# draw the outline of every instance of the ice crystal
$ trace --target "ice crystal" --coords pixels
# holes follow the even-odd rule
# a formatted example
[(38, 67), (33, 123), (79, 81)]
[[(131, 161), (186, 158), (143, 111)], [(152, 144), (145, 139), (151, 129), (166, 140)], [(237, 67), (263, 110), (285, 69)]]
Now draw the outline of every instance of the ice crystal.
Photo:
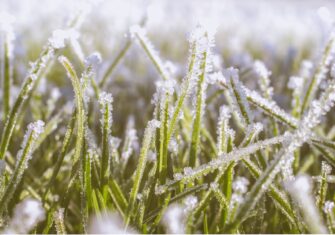
[(259, 77), (260, 78), (258, 83), (259, 83), (261, 91), (264, 93), (267, 98), (268, 98), (272, 97), (273, 93), (273, 89), (270, 85), (270, 80), (269, 78), (271, 74), (271, 72), (267, 69), (262, 61), (256, 60), (254, 63), (254, 69), (256, 73)]
[(303, 212), (305, 221), (311, 232), (316, 233), (327, 233), (327, 228), (323, 225), (322, 220), (315, 205), (315, 202), (312, 196), (312, 187), (310, 178), (306, 175), (300, 175), (295, 178), (295, 180), (286, 182), (286, 187), (294, 199), (299, 205)]
[(178, 204), (173, 204), (169, 205), (163, 216), (163, 220), (162, 221), (165, 226), (167, 230), (167, 233), (176, 234), (180, 234), (185, 233), (185, 228), (184, 207)]
[(85, 65), (88, 66), (96, 67), (97, 65), (101, 63), (102, 60), (101, 55), (99, 52), (94, 52), (85, 59)]
[(125, 229), (124, 223), (120, 215), (115, 213), (105, 213), (103, 214), (98, 216), (94, 216), (91, 220), (88, 229), (89, 233), (96, 234), (108, 233), (111, 234), (137, 234), (137, 233), (133, 228), (129, 228)]
[(333, 213), (333, 210), (335, 205), (333, 201), (326, 201), (324, 205), (323, 210), (325, 213)]
[(79, 35), (78, 31), (77, 31), (73, 29), (62, 30), (64, 29), (60, 29), (53, 31), (52, 38), (49, 38), (49, 42), (53, 48), (58, 49), (64, 48), (67, 40), (74, 40), (78, 39)]
[(34, 199), (27, 198), (15, 207), (14, 212), (13, 218), (11, 220), (8, 227), (5, 231), (6, 234), (13, 233), (29, 233), (37, 224), (45, 219), (45, 212), (43, 207), (42, 206), (41, 202)]
[(243, 177), (240, 177), (240, 176), (236, 178), (233, 183), (232, 186), (235, 193), (243, 194), (247, 192), (247, 187), (249, 184), (249, 180), (247, 178)]

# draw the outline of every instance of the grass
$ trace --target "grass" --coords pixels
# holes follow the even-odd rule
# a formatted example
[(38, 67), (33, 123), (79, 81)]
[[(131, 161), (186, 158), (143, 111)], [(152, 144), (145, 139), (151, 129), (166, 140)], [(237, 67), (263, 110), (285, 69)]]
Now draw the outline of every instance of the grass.
[[(179, 76), (158, 52), (146, 31), (145, 24), (130, 27), (128, 36), (111, 61), (103, 61), (107, 66), (103, 69), (99, 52), (83, 56), (87, 50), (74, 35), (82, 35), (78, 15), (64, 30), (54, 32), (29, 70), (16, 97), (13, 89), (18, 75), (16, 62), (11, 56), (15, 43), (8, 34), (2, 44), (4, 49), (1, 58), (2, 91), (1, 104), (2, 119), (0, 149), (0, 205), (1, 229), (5, 232), (28, 233), (97, 233), (101, 232), (178, 233), (320, 233), (335, 231), (334, 190), (332, 169), (335, 165), (334, 119), (332, 115), (335, 98), (334, 74), (329, 71), (333, 65), (334, 35), (327, 42), (313, 73), (301, 75), (297, 69), (292, 68), (289, 86), (279, 86), (280, 71), (270, 72), (262, 60), (255, 60), (244, 66), (226, 67), (215, 63), (216, 56), (227, 59), (227, 55), (217, 53), (213, 31), (199, 25), (191, 32), (186, 72)], [(155, 78), (155, 85), (134, 83), (141, 70)], [(135, 51), (140, 55), (139, 69), (128, 61)], [(132, 71), (130, 81), (116, 70), (127, 66)], [(72, 89), (61, 91), (49, 77)], [(134, 101), (128, 100), (132, 88), (136, 89)], [(38, 89), (45, 81), (47, 93)], [(305, 66), (304, 58), (299, 58), (297, 63)], [(251, 88), (249, 76), (256, 78)], [(275, 94), (285, 97), (284, 103)], [(34, 209), (24, 214), (26, 208)]]

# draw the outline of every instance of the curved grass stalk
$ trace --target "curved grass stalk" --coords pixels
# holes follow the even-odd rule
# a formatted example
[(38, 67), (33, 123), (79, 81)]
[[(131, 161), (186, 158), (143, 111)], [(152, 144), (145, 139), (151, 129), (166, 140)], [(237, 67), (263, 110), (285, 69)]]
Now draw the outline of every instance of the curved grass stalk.
[(109, 142), (111, 133), (112, 119), (112, 105), (113, 99), (111, 94), (103, 92), (104, 93), (101, 93), (99, 98), (99, 102), (101, 106), (101, 111), (102, 117), (101, 121), (102, 129), (101, 127), (102, 133), (102, 155), (101, 164), (100, 179), (102, 184), (102, 188), (108, 181), (108, 179), (110, 175), (111, 169), (111, 162), (112, 164), (109, 147)]
[(312, 188), (309, 176), (303, 175), (299, 175), (296, 179), (290, 182), (287, 182), (286, 187), (288, 191), (297, 203), (302, 212), (305, 223), (311, 233), (326, 234), (328, 233), (327, 229), (323, 223), (322, 218), (317, 209), (314, 199), (312, 196)]
[(257, 181), (253, 186), (247, 197), (245, 201), (239, 208), (235, 218), (233, 222), (229, 226), (229, 231), (235, 231), (241, 223), (245, 220), (248, 213), (256, 204), (266, 190), (280, 171), (284, 163), (289, 160), (290, 157), (293, 156), (294, 151), (299, 148), (307, 141), (311, 138), (311, 130), (320, 123), (320, 118), (324, 115), (334, 106), (335, 98), (334, 94), (335, 90), (335, 82), (333, 81), (328, 84), (327, 89), (323, 92), (318, 100), (313, 101), (310, 109), (307, 114), (303, 118), (298, 129), (292, 134), (289, 137), (286, 141), (284, 147), (275, 155), (274, 159)]
[(325, 203), (328, 186), (327, 179), (328, 175), (330, 174), (332, 170), (331, 166), (326, 163), (327, 162), (322, 162), (321, 173), (321, 181), (319, 187), (317, 201), (317, 205), (320, 212), (320, 214), (323, 210), (323, 207)]
[(322, 57), (321, 61), (319, 65), (316, 69), (308, 85), (305, 96), (303, 98), (300, 113), (301, 116), (303, 114), (313, 98), (314, 98), (317, 88), (321, 82), (323, 80), (324, 80), (329, 69), (330, 68), (328, 68), (332, 60), (334, 55), (335, 43), (335, 36), (334, 31), (331, 35), (329, 40), (322, 55)]
[(168, 159), (167, 153), (168, 149), (168, 141), (167, 137), (168, 131), (169, 106), (169, 99), (170, 95), (169, 92), (165, 92), (165, 95), (161, 96), (162, 102), (161, 101), (160, 120), (161, 124), (160, 129), (159, 148), (158, 165), (157, 169), (160, 183), (163, 184), (166, 182), (167, 173)]
[(34, 64), (29, 73), (21, 89), (17, 99), (15, 101), (7, 119), (2, 135), (0, 145), (0, 159), (3, 159), (6, 152), (14, 130), (18, 117), (20, 111), (22, 107), (24, 102), (30, 94), (36, 80), (38, 76), (42, 71), (46, 64), (53, 56), (55, 50), (51, 46), (47, 46), (43, 51), (40, 56)]
[(196, 43), (192, 42), (190, 46), (191, 53), (190, 58), (189, 66), (188, 69), (188, 73), (182, 85), (182, 88), (181, 93), (178, 97), (172, 117), (170, 121), (167, 136), (167, 142), (169, 143), (170, 140), (173, 134), (175, 127), (176, 124), (181, 111), (185, 100), (189, 91), (191, 81), (190, 81), (192, 78), (194, 73), (194, 69), (196, 61), (197, 56), (196, 55)]
[(128, 206), (127, 211), (126, 222), (125, 220), (126, 228), (129, 224), (130, 220), (133, 213), (135, 203), (139, 188), (143, 174), (145, 166), (147, 159), (147, 154), (156, 128), (158, 128), (160, 124), (157, 120), (153, 120), (148, 122), (148, 124), (145, 131), (141, 150), (138, 164), (136, 170), (135, 174), (134, 183), (130, 193), (129, 203)]
[(57, 161), (53, 169), (52, 175), (49, 182), (46, 187), (43, 198), (45, 200), (50, 188), (54, 183), (58, 174), (62, 164), (67, 152), (68, 152), (70, 144), (70, 142), (74, 129), (76, 118), (75, 119), (76, 114), (75, 110), (72, 114), (69, 124), (68, 123), (67, 127), (62, 145), (61, 150), (57, 159)]
[(232, 69), (232, 68), (228, 70), (228, 79), (229, 85), (228, 85), (231, 96), (234, 98), (234, 104), (237, 108), (238, 112), (240, 115), (239, 116), (244, 126), (250, 125), (253, 121), (253, 118), (251, 114), (249, 105), (246, 99), (246, 95), (244, 90), (238, 78), (238, 71), (235, 69)]
[(66, 232), (64, 220), (64, 210), (65, 209), (62, 208), (58, 209), (58, 210), (54, 212), (54, 216), (53, 216), (55, 224), (55, 229), (56, 227), (57, 234), (67, 234)]
[(107, 69), (103, 76), (98, 85), (100, 87), (98, 88), (103, 88), (107, 81), (107, 80), (111, 75), (114, 71), (115, 69), (122, 59), (123, 59), (130, 48), (132, 44), (132, 42), (131, 40), (127, 40), (127, 41), (110, 65)]
[(199, 58), (199, 74), (197, 80), (197, 91), (196, 96), (195, 113), (195, 117), (193, 123), (191, 141), (190, 152), (189, 165), (193, 168), (196, 164), (196, 160), (200, 141), (200, 137), (201, 121), (205, 106), (205, 97), (206, 93), (205, 93), (207, 85), (205, 79), (208, 68), (208, 62), (210, 55), (211, 39), (207, 32), (203, 32), (203, 35), (199, 35), (198, 42), (198, 46), (200, 49), (196, 53)]
[(31, 156), (34, 146), (39, 135), (43, 132), (44, 122), (40, 121), (35, 121), (37, 122), (29, 124), (25, 135), (22, 144), (21, 149), (18, 153), (17, 158), (17, 162), (14, 170), (8, 184), (5, 189), (4, 193), (1, 195), (0, 204), (0, 214), (2, 214), (6, 208), (7, 205), (10, 201), (15, 191), (17, 186), (20, 182), (22, 178), (24, 172), (28, 166), (28, 162), (32, 156)]
[(158, 71), (161, 76), (164, 80), (170, 80), (170, 76), (168, 71), (166, 69), (164, 63), (161, 59), (150, 40), (147, 37), (145, 29), (138, 25), (136, 25), (131, 27), (130, 31), (132, 36), (136, 38), (139, 42), (141, 46), (144, 50)]
[(156, 188), (156, 194), (161, 194), (166, 192), (170, 187), (175, 185), (180, 182), (185, 183), (190, 182), (199, 177), (207, 174), (215, 170), (228, 164), (233, 161), (239, 161), (244, 157), (254, 153), (259, 150), (267, 148), (272, 145), (278, 144), (282, 142), (287, 139), (287, 135), (283, 135), (275, 137), (266, 140), (260, 141), (243, 148), (238, 149), (226, 154), (221, 154), (218, 158), (213, 160), (206, 164), (204, 164), (196, 168), (192, 169), (186, 173), (182, 174), (178, 179), (173, 180), (165, 185), (161, 185)]
[(3, 84), (3, 120), (5, 121), (10, 110), (10, 98), (11, 92), (12, 72), (13, 68), (12, 68), (13, 46), (14, 34), (11, 29), (10, 31), (6, 32), (5, 33), (4, 37), (3, 54)]
[(72, 65), (68, 59), (64, 56), (60, 56), (58, 59), (65, 69), (70, 77), (75, 94), (76, 112), (77, 134), (76, 138), (75, 151), (73, 160), (73, 164), (74, 166), (79, 159), (80, 158), (83, 145), (84, 138), (85, 132), (84, 125), (85, 119), (85, 115), (83, 101), (83, 97), (81, 85), (78, 77)]

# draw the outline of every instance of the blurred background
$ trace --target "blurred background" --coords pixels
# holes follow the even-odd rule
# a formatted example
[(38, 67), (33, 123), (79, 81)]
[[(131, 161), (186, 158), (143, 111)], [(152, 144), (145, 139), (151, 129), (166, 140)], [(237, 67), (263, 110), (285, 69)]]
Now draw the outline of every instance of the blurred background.
[[(97, 80), (100, 80), (116, 56), (124, 46), (127, 40), (129, 29), (133, 24), (144, 24), (149, 38), (165, 62), (166, 61), (177, 79), (181, 79), (185, 76), (188, 58), (188, 37), (193, 28), (200, 22), (208, 27), (216, 29), (214, 54), (216, 55), (216, 64), (218, 68), (233, 66), (245, 72), (251, 67), (256, 59), (261, 59), (272, 72), (271, 80), (275, 89), (275, 100), (283, 107), (290, 106), (290, 100), (285, 100), (285, 90), (288, 79), (299, 72), (302, 61), (307, 59), (317, 63), (319, 57), (334, 25), (335, 1), (329, 0), (264, 1), (260, 0), (237, 1), (229, 0), (180, 0), (176, 1), (166, 0), (96, 0), (92, 1), (66, 0), (0, 0), (0, 11), (12, 14), (15, 18), (14, 24), (15, 42), (14, 89), (20, 87), (29, 66), (29, 62), (36, 59), (54, 30), (64, 28), (67, 22), (76, 12), (84, 10), (87, 14), (82, 25), (79, 41), (85, 56), (97, 50), (102, 54), (103, 62), (98, 70)], [(155, 89), (154, 83), (159, 75), (139, 45), (133, 45), (110, 77), (107, 88), (116, 98), (114, 104), (117, 111), (115, 117), (123, 123), (125, 118), (138, 112), (143, 114), (143, 110), (148, 110), (148, 115), (152, 115), (150, 103)], [(55, 71), (42, 80), (59, 88), (62, 95), (73, 98), (72, 88), (60, 65), (56, 63)], [(255, 80), (251, 75), (243, 78), (243, 82), (252, 88), (256, 85)], [(43, 93), (47, 92), (50, 88), (41, 84), (39, 90)], [(145, 124), (148, 117), (144, 117), (140, 124)], [(71, 51), (67, 55), (75, 62), (76, 58), (71, 58)], [(129, 103), (125, 108), (124, 101)], [(142, 119), (141, 115), (137, 120)]]

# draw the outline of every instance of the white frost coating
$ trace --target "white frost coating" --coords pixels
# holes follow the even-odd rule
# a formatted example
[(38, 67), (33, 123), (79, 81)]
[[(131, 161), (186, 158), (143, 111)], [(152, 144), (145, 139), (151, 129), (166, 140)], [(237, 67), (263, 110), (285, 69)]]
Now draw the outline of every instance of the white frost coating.
[(229, 131), (230, 130), (229, 125), (229, 119), (231, 118), (231, 114), (230, 109), (226, 106), (221, 106), (220, 109), (218, 124), (217, 132), (218, 140), (217, 142), (218, 154), (222, 154), (222, 153), (226, 152), (228, 143)]
[(60, 29), (56, 30), (54, 30), (52, 34), (52, 37), (49, 38), (49, 42), (52, 47), (56, 49), (60, 49), (65, 47), (65, 44), (67, 40), (77, 40), (79, 37), (79, 33), (77, 30), (73, 29), (68, 29), (66, 30)]
[(40, 134), (42, 134), (44, 131), (44, 127), (45, 123), (43, 121), (39, 120), (35, 121), (37, 122), (31, 123), (28, 125), (28, 130), (30, 130), (33, 132), (33, 136), (35, 140)]
[[(40, 120), (37, 121), (28, 125), (28, 126), (21, 145), (21, 149), (19, 151), (17, 155), (17, 159), (16, 163), (18, 164), (23, 154), (23, 151), (24, 149), (27, 145), (31, 135), (32, 136), (32, 140), (31, 138), (32, 143), (29, 148), (28, 148), (26, 153), (27, 155), (26, 159), (23, 164), (23, 168), (27, 168), (28, 162), (30, 160), (32, 152), (33, 152), (35, 143), (40, 134), (42, 134), (44, 130), (44, 122)], [(19, 176), (20, 177), (23, 175)]]
[(113, 213), (104, 213), (100, 215), (92, 217), (90, 221), (88, 229), (88, 233), (93, 234), (137, 234), (137, 232), (133, 229), (128, 227), (125, 231), (125, 226), (124, 222), (119, 214)]
[(165, 95), (166, 94), (171, 95), (173, 94), (176, 83), (176, 81), (172, 79), (167, 79), (169, 80), (158, 81), (156, 82), (157, 92), (161, 94), (161, 95)]
[(227, 84), (228, 83), (229, 83), (230, 78), (237, 80), (239, 77), (238, 73), (238, 69), (232, 68), (234, 67), (230, 67), (226, 69), (222, 72), (222, 75), (224, 78)]
[(193, 211), (191, 210), (195, 209), (196, 206), (198, 202), (198, 200), (196, 196), (191, 195), (187, 197), (184, 200), (185, 207), (184, 211), (187, 213)]
[(135, 25), (130, 28), (130, 33), (132, 38), (136, 38), (144, 49), (159, 71), (159, 72), (162, 76), (164, 80), (170, 80), (171, 75), (168, 68), (165, 66), (169, 64), (167, 64), (163, 62), (159, 55), (159, 54), (149, 39), (148, 39), (146, 30), (142, 27), (138, 25)]
[(283, 160), (281, 169), (281, 173), (283, 177), (283, 180), (293, 180), (294, 178), (293, 168), (294, 156), (293, 154), (289, 154), (291, 155), (287, 155), (287, 158)]
[(132, 154), (134, 145), (137, 140), (137, 132), (136, 130), (132, 128), (133, 129), (128, 129), (127, 132), (126, 143), (124, 143), (123, 152), (122, 150), (122, 155), (121, 155), (125, 160), (129, 159), (129, 158), (131, 155)]
[[(253, 115), (251, 112), (247, 98), (245, 90), (239, 79), (238, 70), (234, 68), (230, 67), (224, 71), (224, 76), (226, 79), (229, 88), (229, 92), (231, 97), (233, 101), (233, 106), (240, 120), (245, 126), (253, 121)], [(242, 107), (243, 105), (243, 109), (242, 111)]]
[(207, 77), (207, 80), (209, 84), (216, 84), (221, 83), (226, 84), (226, 82), (225, 78), (222, 73), (223, 72), (212, 72), (214, 73), (210, 73)]
[(307, 60), (303, 60), (301, 64), (301, 67), (299, 72), (299, 76), (303, 77), (304, 78), (308, 78), (312, 75), (313, 63), (311, 61)]
[(283, 122), (282, 117), (285, 121), (285, 122), (291, 124), (289, 125), (297, 126), (298, 124), (298, 120), (293, 117), (278, 106), (274, 101), (263, 98), (258, 92), (249, 90), (249, 89), (243, 86), (242, 86), (246, 94), (246, 97), (251, 100), (251, 102), (258, 106), (260, 106), (272, 114), (279, 120)]
[(329, 233), (324, 225), (321, 218), (312, 195), (312, 189), (311, 180), (309, 176), (305, 175), (298, 175), (295, 180), (291, 181), (287, 181), (285, 184), (286, 188), (296, 202), (297, 202), (303, 213), (303, 216), (307, 226), (312, 233)]
[(181, 234), (185, 233), (185, 211), (184, 213), (185, 208), (183, 205), (177, 204), (173, 204), (169, 205), (165, 212), (163, 216), (162, 222), (165, 226), (167, 230), (167, 233), (174, 234)]
[(232, 185), (233, 191), (230, 202), (230, 207), (232, 208), (244, 202), (244, 195), (248, 190), (249, 181), (247, 178), (238, 176), (235, 180), (234, 180)]
[(161, 122), (159, 121), (154, 119), (154, 120), (149, 121), (148, 124), (148, 128), (153, 129), (160, 128)]
[(102, 62), (102, 58), (100, 53), (99, 52), (95, 52), (93, 53), (86, 58), (84, 62), (86, 66), (90, 66), (95, 67)]
[(15, 207), (14, 212), (13, 218), (10, 221), (8, 227), (4, 232), (5, 234), (22, 233), (29, 233), (37, 224), (45, 219), (45, 212), (40, 201), (35, 200), (37, 199), (32, 199), (28, 198), (23, 201)]
[[(254, 63), (254, 69), (255, 71), (260, 77), (267, 78), (271, 75), (271, 72), (266, 68), (264, 63), (262, 61), (258, 60), (257, 59)], [(267, 85), (269, 85), (268, 83)]]
[(99, 103), (102, 105), (111, 104), (113, 102), (113, 98), (111, 93), (103, 92), (102, 91), (99, 97)]
[(332, 169), (331, 165), (329, 165), (326, 161), (322, 161), (322, 165), (321, 163), (322, 167), (322, 172), (323, 172), (327, 175), (331, 174)]
[(257, 151), (268, 147), (271, 145), (278, 144), (291, 137), (291, 133), (286, 133), (280, 136), (274, 137), (270, 139), (256, 142), (258, 143), (251, 144), (246, 147), (237, 149), (230, 152), (226, 154), (221, 154), (215, 159), (206, 164), (204, 164), (196, 168), (187, 168), (185, 173), (185, 167), (184, 170), (184, 174), (178, 176), (179, 180), (174, 179), (166, 184), (156, 187), (155, 192), (157, 194), (161, 194), (168, 190), (168, 187), (178, 181), (182, 180), (183, 182), (187, 182), (191, 181), (200, 175), (206, 175), (206, 173), (211, 172), (233, 161), (238, 161), (242, 158), (251, 154)]
[(302, 87), (303, 89), (304, 82), (304, 78), (299, 76), (291, 76), (289, 79), (289, 81), (287, 85), (289, 89), (301, 91)]
[(333, 201), (326, 201), (324, 205), (323, 210), (325, 213), (333, 213), (333, 210), (335, 205)]
[(15, 22), (15, 17), (12, 15), (6, 12), (0, 12), (0, 32), (4, 32), (5, 44), (6, 42), (8, 56), (11, 60), (13, 56), (14, 43), (13, 45), (13, 43), (15, 39), (15, 35), (13, 27), (13, 23)]
[(238, 176), (233, 182), (232, 187), (235, 193), (243, 194), (247, 192), (248, 188), (247, 187), (249, 184), (249, 180), (247, 178)]
[(258, 82), (261, 90), (267, 98), (271, 98), (273, 94), (273, 89), (270, 85), (270, 81), (269, 76), (270, 78), (271, 73), (266, 67), (264, 63), (262, 61), (256, 60), (254, 63), (254, 69), (256, 73), (260, 79), (258, 79)]

